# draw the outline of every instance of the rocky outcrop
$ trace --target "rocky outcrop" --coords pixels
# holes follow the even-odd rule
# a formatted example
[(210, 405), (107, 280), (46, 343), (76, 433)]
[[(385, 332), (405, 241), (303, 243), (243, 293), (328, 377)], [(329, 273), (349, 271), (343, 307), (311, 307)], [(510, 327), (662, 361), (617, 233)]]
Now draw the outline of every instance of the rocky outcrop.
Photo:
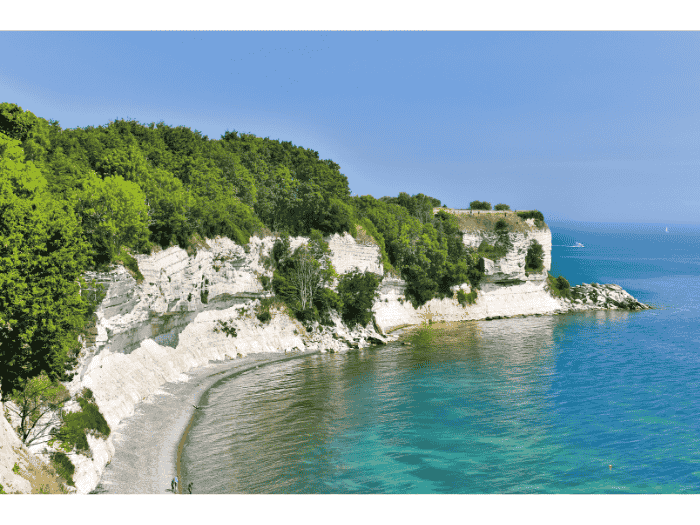
[(571, 310), (607, 309), (640, 310), (648, 309), (651, 307), (640, 302), (618, 285), (612, 284), (599, 284), (595, 283), (589, 284), (584, 283), (571, 288), (570, 287), (571, 297), (567, 302)]

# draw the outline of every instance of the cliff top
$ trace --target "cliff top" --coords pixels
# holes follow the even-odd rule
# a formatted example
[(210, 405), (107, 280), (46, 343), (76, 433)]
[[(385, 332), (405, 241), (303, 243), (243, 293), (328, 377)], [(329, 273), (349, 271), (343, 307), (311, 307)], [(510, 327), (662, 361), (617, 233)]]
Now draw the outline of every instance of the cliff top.
[(446, 208), (434, 208), (434, 214), (441, 210), (456, 215), (460, 230), (465, 233), (480, 231), (495, 231), (495, 224), (500, 219), (504, 219), (508, 225), (508, 231), (522, 233), (537, 230), (536, 226), (528, 224), (525, 219), (520, 218), (515, 212), (510, 210), (506, 211), (463, 210)]

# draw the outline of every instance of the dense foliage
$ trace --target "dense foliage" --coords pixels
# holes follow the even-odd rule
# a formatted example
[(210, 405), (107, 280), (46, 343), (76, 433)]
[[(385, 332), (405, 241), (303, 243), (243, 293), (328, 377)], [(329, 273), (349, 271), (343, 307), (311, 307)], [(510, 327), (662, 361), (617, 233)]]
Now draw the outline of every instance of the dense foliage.
[(74, 365), (78, 350), (77, 335), (84, 326), (90, 305), (80, 292), (83, 281), (81, 276), (90, 263), (90, 246), (85, 241), (79, 220), (70, 204), (53, 198), (47, 189), (47, 180), (34, 163), (26, 158), (19, 142), (0, 132), (0, 380), (3, 398), (19, 386), (22, 379), (37, 376), (44, 370), (52, 380), (67, 379), (66, 373)]
[(326, 287), (337, 277), (330, 260), (330, 251), (319, 230), (312, 230), (309, 243), (300, 245), (291, 253), (289, 239), (284, 237), (276, 241), (273, 247), (271, 260), (274, 270), (272, 285), (274, 291), (294, 313), (299, 320), (307, 322), (319, 321), (329, 323), (332, 310), (341, 311), (341, 304), (336, 293)]
[(338, 288), (338, 293), (342, 306), (342, 318), (348, 326), (352, 327), (358, 324), (365, 327), (372, 319), (372, 307), (377, 296), (377, 291), (381, 280), (374, 274), (370, 272), (363, 272), (354, 271), (342, 276), (339, 281)]

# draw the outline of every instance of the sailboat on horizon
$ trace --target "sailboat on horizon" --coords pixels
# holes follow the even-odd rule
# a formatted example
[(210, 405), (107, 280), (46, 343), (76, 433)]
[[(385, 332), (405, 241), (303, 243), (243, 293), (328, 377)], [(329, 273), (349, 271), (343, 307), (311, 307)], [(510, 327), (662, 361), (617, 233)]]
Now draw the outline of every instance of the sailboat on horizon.
[(665, 232), (668, 233), (668, 227), (666, 227)]

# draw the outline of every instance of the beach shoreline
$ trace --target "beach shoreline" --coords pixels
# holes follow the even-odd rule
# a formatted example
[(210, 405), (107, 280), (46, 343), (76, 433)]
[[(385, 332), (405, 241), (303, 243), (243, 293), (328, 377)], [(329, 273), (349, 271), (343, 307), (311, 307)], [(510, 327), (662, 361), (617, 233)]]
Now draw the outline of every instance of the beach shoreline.
[(187, 380), (166, 383), (155, 393), (137, 405), (134, 415), (123, 420), (114, 431), (115, 453), (92, 493), (133, 494), (162, 494), (170, 491), (171, 481), (177, 476), (180, 481), (176, 492), (181, 494), (186, 486), (180, 475), (180, 465), (182, 449), (196, 414), (194, 405), (198, 406), (203, 395), (218, 382), (268, 364), (314, 355), (317, 351), (290, 355), (286, 353), (257, 353), (233, 360), (212, 362), (186, 372)]

